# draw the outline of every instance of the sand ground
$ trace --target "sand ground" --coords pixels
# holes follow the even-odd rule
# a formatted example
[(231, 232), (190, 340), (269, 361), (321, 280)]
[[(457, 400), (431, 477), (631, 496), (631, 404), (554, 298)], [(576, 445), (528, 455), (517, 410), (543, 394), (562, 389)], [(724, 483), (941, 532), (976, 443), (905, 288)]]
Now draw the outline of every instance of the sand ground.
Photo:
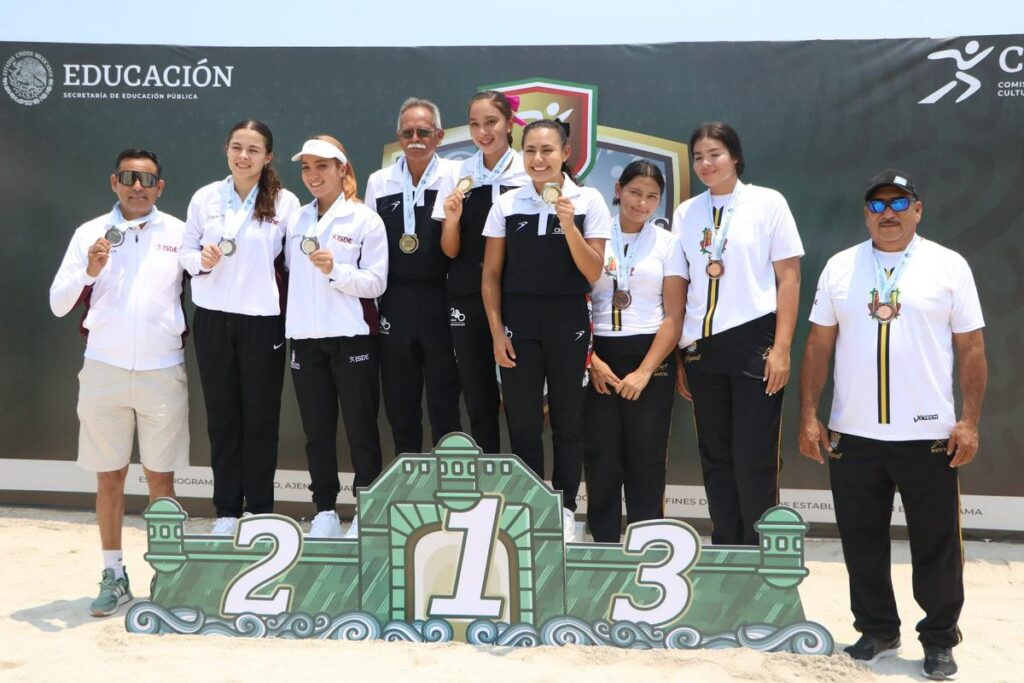
[[(375, 681), (502, 681), (563, 683), (567, 681), (630, 683), (637, 681), (892, 681), (920, 680), (921, 651), (913, 626), (922, 615), (912, 598), (908, 544), (894, 542), (894, 580), (903, 620), (903, 654), (868, 668), (841, 654), (825, 657), (767, 654), (748, 650), (630, 651), (601, 647), (484, 648), (458, 643), (437, 644), (365, 643), (231, 639), (213, 636), (156, 636), (128, 634), (124, 627), (124, 607), (118, 616), (97, 619), (87, 615), (102, 565), (93, 513), (0, 506), (0, 549), (5, 557), (0, 572), (0, 681), (41, 681), (291, 681), (324, 677)], [(965, 576), (967, 600), (960, 623), (966, 641), (955, 650), (962, 682), (1024, 681), (1024, 631), (1019, 624), (1024, 613), (1024, 544), (967, 542)], [(811, 539), (805, 548), (810, 575), (799, 587), (807, 618), (830, 628), (839, 650), (856, 639), (849, 612), (846, 574), (838, 541)], [(153, 570), (142, 559), (146, 542), (142, 517), (127, 517), (123, 547), (136, 597), (145, 597)], [(186, 532), (207, 530), (209, 520), (189, 520)]]

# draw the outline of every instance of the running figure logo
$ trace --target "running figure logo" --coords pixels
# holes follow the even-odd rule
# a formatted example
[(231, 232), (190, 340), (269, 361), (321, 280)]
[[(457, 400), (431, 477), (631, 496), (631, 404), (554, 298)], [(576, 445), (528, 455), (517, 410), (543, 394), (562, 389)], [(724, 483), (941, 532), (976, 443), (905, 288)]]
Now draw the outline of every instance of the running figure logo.
[(967, 89), (954, 102), (959, 103), (967, 99), (979, 90), (981, 86), (980, 80), (966, 72), (980, 63), (994, 49), (992, 45), (979, 53), (980, 43), (976, 40), (970, 40), (965, 47), (963, 52), (972, 57), (969, 59), (957, 49), (939, 50), (928, 55), (928, 60), (953, 59), (957, 64), (956, 78), (921, 100), (918, 104), (930, 104), (935, 103), (956, 87), (959, 82), (967, 85)]

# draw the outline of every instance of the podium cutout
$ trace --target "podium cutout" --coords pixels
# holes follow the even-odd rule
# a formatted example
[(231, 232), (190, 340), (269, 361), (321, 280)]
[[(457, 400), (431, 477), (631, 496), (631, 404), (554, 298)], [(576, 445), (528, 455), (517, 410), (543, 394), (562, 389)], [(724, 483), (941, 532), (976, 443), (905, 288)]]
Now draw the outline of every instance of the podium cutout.
[(827, 628), (806, 620), (797, 587), (809, 572), (804, 565), (804, 537), (808, 526), (796, 512), (780, 506), (767, 511), (758, 523), (761, 547), (703, 546), (692, 526), (676, 520), (653, 520), (629, 525), (623, 544), (564, 543), (561, 497), (514, 455), (482, 453), (468, 434), (454, 433), (445, 436), (430, 454), (401, 454), (369, 488), (358, 490), (359, 533), (358, 539), (306, 539), (296, 521), (280, 515), (257, 515), (240, 519), (234, 537), (183, 534), (186, 512), (172, 499), (158, 499), (147, 508), (148, 550), (144, 557), (155, 570), (149, 601), (136, 601), (126, 615), (126, 629), (134, 633), (220, 634), (230, 636), (440, 642), (459, 640), (478, 645), (525, 646), (577, 644), (680, 649), (744, 647), (758, 650), (828, 655), (835, 643)]

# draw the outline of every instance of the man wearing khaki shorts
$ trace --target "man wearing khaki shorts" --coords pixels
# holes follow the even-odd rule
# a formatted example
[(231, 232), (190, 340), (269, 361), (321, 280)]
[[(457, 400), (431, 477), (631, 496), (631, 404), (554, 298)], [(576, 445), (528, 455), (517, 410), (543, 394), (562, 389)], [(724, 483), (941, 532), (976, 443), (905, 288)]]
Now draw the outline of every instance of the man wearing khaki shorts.
[(156, 209), (155, 204), (164, 187), (159, 160), (151, 151), (130, 149), (119, 153), (109, 183), (118, 200), (111, 212), (85, 223), (75, 231), (50, 291), (50, 306), (56, 316), (65, 316), (80, 302), (86, 307), (80, 328), (86, 339), (84, 366), (79, 374), (79, 467), (97, 473), (96, 509), (104, 560), (100, 592), (89, 608), (93, 617), (113, 614), (133, 597), (122, 561), (121, 540), (124, 509), (124, 487), (136, 429), (144, 473), (148, 483), (150, 500), (174, 496), (173, 472), (188, 465), (189, 442), (187, 388), (184, 361), (185, 316), (182, 307), (183, 272), (177, 258), (184, 230), (183, 222)]

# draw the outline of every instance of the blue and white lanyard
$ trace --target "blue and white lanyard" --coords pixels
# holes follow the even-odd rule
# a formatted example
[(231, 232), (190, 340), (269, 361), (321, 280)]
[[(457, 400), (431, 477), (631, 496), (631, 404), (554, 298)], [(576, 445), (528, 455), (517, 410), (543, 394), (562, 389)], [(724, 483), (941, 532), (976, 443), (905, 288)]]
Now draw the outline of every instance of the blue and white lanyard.
[(123, 232), (140, 225), (148, 223), (156, 219), (158, 215), (158, 209), (154, 206), (148, 214), (139, 218), (131, 220), (125, 220), (121, 211), (119, 202), (113, 206), (109, 220), (110, 226)]
[(735, 205), (742, 186), (738, 181), (729, 200), (723, 208), (719, 229), (715, 231), (714, 208), (711, 192), (707, 190), (707, 205), (709, 217), (709, 228), (711, 235), (711, 250), (710, 261), (721, 261), (735, 209)]
[(638, 248), (643, 235), (651, 223), (645, 223), (633, 244), (631, 249), (627, 250), (624, 245), (619, 215), (613, 219), (611, 233), (611, 242), (612, 254), (616, 261), (616, 267), (614, 275), (617, 290), (628, 292), (630, 288), (629, 279), (639, 250)]
[(879, 260), (873, 247), (872, 254), (875, 264), (876, 286), (880, 301), (885, 302), (890, 301), (892, 292), (896, 289), (897, 284), (907, 265), (920, 239), (920, 235), (915, 235), (902, 254), (890, 275), (886, 275), (885, 269)]
[(515, 155), (514, 149), (509, 148), (498, 161), (492, 170), (488, 171), (484, 164), (483, 152), (478, 150), (475, 154), (476, 160), (474, 175), (474, 180), (476, 185), (491, 185), (492, 191), (492, 202), (497, 200), (497, 198), (500, 194), (500, 186), (496, 183), (501, 177)]
[(223, 239), (233, 239), (252, 215), (257, 197), (259, 188), (258, 183), (251, 189), (240, 208), (236, 206), (236, 194), (232, 177), (228, 176), (225, 180), (227, 200), (225, 206), (222, 234)]
[(422, 200), (425, 190), (432, 183), (437, 170), (438, 157), (435, 153), (418, 183), (414, 188), (407, 161), (404, 157), (401, 161), (402, 167), (403, 213), (403, 234), (415, 234), (415, 205)]

